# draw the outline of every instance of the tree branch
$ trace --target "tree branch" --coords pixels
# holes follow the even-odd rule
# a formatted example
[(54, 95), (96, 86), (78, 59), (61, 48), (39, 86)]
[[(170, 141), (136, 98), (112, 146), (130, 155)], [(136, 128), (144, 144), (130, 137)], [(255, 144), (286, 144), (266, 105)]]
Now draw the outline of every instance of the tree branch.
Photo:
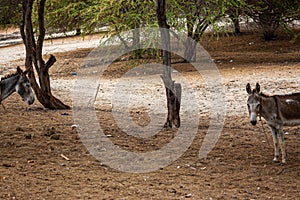
[(25, 0), (23, 0), (22, 3), (22, 16), (20, 26), (20, 32), (22, 39), (23, 42), (26, 47), (26, 43), (25, 28), (25, 21), (26, 5)]
[(39, 30), (39, 34), (37, 42), (37, 46), (36, 53), (38, 62), (40, 67), (44, 65), (44, 61), (42, 57), (42, 53), (43, 43), (45, 36), (44, 18), (44, 9), (46, 0), (41, 0), (38, 6), (38, 18)]
[(49, 59), (48, 60), (45, 65), (45, 69), (47, 69), (44, 71), (48, 71), (51, 66), (56, 62), (56, 60), (55, 56), (51, 54)]

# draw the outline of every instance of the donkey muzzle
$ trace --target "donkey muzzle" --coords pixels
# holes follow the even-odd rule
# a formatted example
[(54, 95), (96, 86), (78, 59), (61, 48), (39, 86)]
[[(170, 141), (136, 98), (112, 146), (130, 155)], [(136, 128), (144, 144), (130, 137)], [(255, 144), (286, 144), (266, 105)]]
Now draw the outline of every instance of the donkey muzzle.
[(29, 105), (33, 104), (35, 100), (34, 95), (32, 94), (26, 99), (23, 98), (23, 101), (27, 103)]
[(256, 120), (257, 116), (255, 113), (251, 113), (250, 116), (250, 122), (252, 125), (256, 125), (257, 123), (257, 118)]
[(34, 99), (35, 98), (31, 99), (28, 101), (27, 102), (28, 105), (30, 105), (34, 103)]
[(252, 120), (250, 121), (252, 125), (256, 125), (257, 124), (257, 120)]

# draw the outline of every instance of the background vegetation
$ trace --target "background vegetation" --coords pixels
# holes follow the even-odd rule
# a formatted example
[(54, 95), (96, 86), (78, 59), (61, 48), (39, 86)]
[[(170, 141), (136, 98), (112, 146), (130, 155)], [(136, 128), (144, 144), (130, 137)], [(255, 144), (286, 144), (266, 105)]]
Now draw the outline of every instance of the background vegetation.
[[(300, 20), (300, 2), (287, 0), (187, 0), (183, 1), (179, 0), (167, 0), (167, 13), (168, 23), (172, 29), (183, 30), (191, 37), (195, 40), (198, 41), (205, 30), (210, 26), (217, 30), (224, 30), (224, 25), (220, 21), (232, 23), (235, 27), (234, 32), (240, 34), (239, 19), (252, 19), (257, 24), (266, 40), (271, 40), (276, 39), (276, 31), (280, 28), (290, 34), (295, 38), (300, 37), (290, 27), (290, 25)], [(155, 1), (149, 0), (47, 0), (45, 11), (45, 27), (48, 34), (73, 31), (77, 34), (89, 34), (105, 29), (110, 34), (114, 34), (119, 32), (136, 28), (150, 26), (148, 27), (158, 26), (155, 14)], [(0, 26), (19, 25), (21, 18), (21, 6), (22, 0), (0, 0)], [(39, 1), (35, 0), (35, 8)], [(36, 11), (33, 18), (37, 19)]]

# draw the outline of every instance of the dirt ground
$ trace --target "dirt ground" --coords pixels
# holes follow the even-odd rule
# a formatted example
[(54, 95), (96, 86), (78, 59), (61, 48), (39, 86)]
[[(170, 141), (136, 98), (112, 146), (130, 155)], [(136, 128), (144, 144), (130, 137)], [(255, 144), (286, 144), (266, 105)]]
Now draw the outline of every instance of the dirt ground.
[[(215, 146), (205, 159), (199, 159), (198, 153), (207, 131), (209, 123), (209, 115), (205, 113), (201, 115), (197, 133), (192, 143), (182, 156), (170, 165), (148, 173), (127, 173), (115, 170), (93, 157), (83, 144), (77, 131), (71, 109), (57, 111), (45, 110), (37, 101), (31, 107), (24, 104), (18, 95), (14, 94), (3, 102), (5, 109), (0, 107), (0, 199), (204, 199), (208, 200), (221, 199), (300, 199), (300, 142), (299, 127), (284, 127), (287, 153), (287, 165), (273, 163), (273, 146), (270, 132), (266, 124), (254, 126), (250, 125), (246, 108), (246, 97), (245, 86), (248, 81), (252, 84), (260, 81), (262, 90), (268, 94), (281, 94), (300, 91), (300, 47), (299, 42), (291, 43), (289, 37), (283, 34), (279, 34), (279, 40), (266, 42), (256, 33), (249, 32), (239, 36), (220, 37), (220, 41), (208, 36), (201, 42), (217, 64), (225, 86), (227, 106), (227, 111), (223, 131)], [(175, 134), (171, 131), (163, 130), (157, 135), (146, 139), (130, 136), (120, 130), (114, 120), (110, 107), (99, 107), (96, 111), (102, 128), (109, 139), (122, 148), (134, 152), (150, 152), (158, 149), (170, 142)], [(67, 104), (72, 105), (71, 84), (77, 77), (70, 74), (77, 70), (91, 49), (81, 49), (76, 51), (55, 54), (58, 60), (51, 70), (53, 85), (53, 93)], [(128, 70), (129, 61), (116, 62), (106, 72), (107, 79), (113, 81)], [(197, 80), (196, 72), (187, 64), (177, 63), (173, 67), (189, 78), (196, 80), (194, 87), (202, 87), (203, 82)], [(150, 122), (147, 111), (136, 109), (132, 111), (133, 121), (142, 126)], [(17, 60), (16, 65), (21, 62)]]

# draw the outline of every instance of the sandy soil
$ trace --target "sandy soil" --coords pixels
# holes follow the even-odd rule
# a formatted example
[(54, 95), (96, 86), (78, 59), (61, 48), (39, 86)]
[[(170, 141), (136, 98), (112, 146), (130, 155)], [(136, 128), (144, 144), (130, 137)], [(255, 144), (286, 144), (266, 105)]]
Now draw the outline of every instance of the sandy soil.
[[(37, 101), (31, 106), (26, 106), (16, 94), (4, 101), (5, 108), (0, 108), (0, 152), (0, 198), (5, 199), (209, 199), (299, 199), (300, 181), (299, 127), (285, 127), (287, 155), (287, 165), (272, 163), (273, 153), (272, 137), (266, 125), (251, 126), (247, 114), (245, 85), (249, 82), (253, 84), (259, 80), (263, 92), (270, 94), (281, 94), (299, 91), (300, 57), (300, 43), (290, 43), (288, 37), (280, 34), (280, 40), (265, 42), (257, 34), (249, 33), (240, 36), (221, 37), (219, 42), (210, 37), (203, 41), (203, 46), (210, 52), (218, 67), (225, 87), (226, 107), (226, 116), (223, 131), (216, 145), (205, 159), (199, 159), (198, 154), (207, 132), (210, 118), (209, 114), (210, 106), (206, 104), (208, 92), (203, 82), (189, 64), (176, 63), (173, 67), (189, 80), (189, 87), (198, 92), (200, 109), (198, 130), (192, 143), (182, 156), (168, 166), (148, 173), (127, 173), (115, 170), (92, 156), (83, 144), (74, 121), (72, 110), (52, 111), (43, 109)], [(163, 130), (156, 135), (148, 138), (140, 138), (129, 135), (118, 127), (114, 118), (111, 101), (120, 76), (129, 70), (130, 60), (114, 63), (106, 72), (106, 78), (102, 80), (96, 102), (96, 112), (101, 126), (108, 138), (123, 149), (134, 152), (151, 152), (161, 148), (174, 138), (174, 131)], [(58, 61), (51, 69), (53, 93), (67, 104), (72, 105), (72, 88), (76, 78), (70, 73), (76, 71), (91, 49), (82, 49), (71, 52), (55, 53)], [(147, 105), (154, 100), (149, 98), (164, 99), (164, 89), (157, 76), (152, 75), (145, 78), (132, 77), (131, 81), (136, 82), (141, 81), (146, 86), (134, 94), (138, 97), (133, 103), (130, 112), (133, 120), (142, 127), (150, 123), (148, 110), (139, 104), (142, 96)], [(5, 65), (4, 74), (23, 62), (19, 60)], [(192, 112), (186, 103), (187, 112)], [(128, 87), (128, 92), (132, 92), (132, 88)]]

